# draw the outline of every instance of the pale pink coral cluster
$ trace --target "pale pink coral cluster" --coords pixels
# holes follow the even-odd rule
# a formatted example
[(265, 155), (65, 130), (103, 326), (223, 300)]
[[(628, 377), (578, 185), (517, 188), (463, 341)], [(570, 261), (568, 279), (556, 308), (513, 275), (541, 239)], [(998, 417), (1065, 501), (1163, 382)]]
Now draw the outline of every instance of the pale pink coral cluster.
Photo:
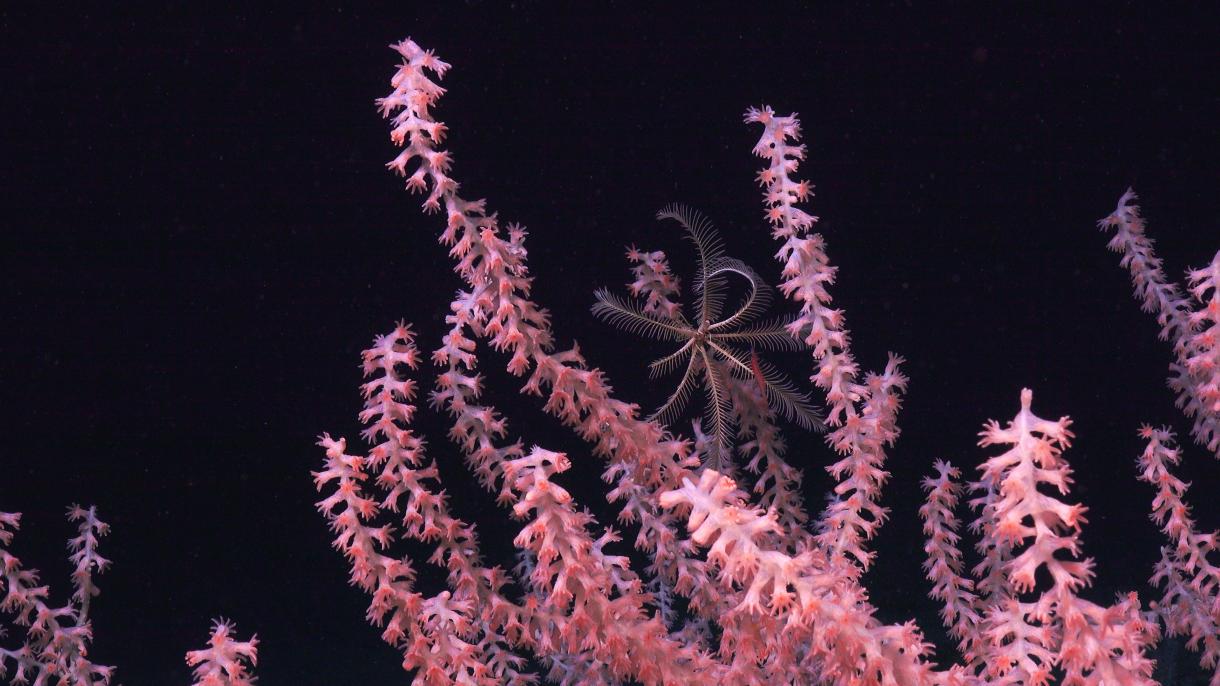
[[(67, 511), (68, 520), (77, 523), (77, 536), (68, 541), (69, 558), (74, 567), (71, 577), (74, 590), (66, 605), (56, 607), (48, 603), (51, 592), (49, 585), (41, 584), (38, 571), (24, 566), (9, 548), (20, 525), (21, 513), (0, 512), (0, 611), (11, 615), (11, 626), (24, 629), (25, 640), (16, 647), (0, 646), (0, 682), (37, 686), (109, 686), (116, 668), (95, 663), (88, 655), (94, 631), (89, 615), (91, 600), (101, 592), (94, 582), (94, 575), (105, 572), (111, 562), (98, 553), (99, 540), (109, 533), (109, 526), (99, 518), (95, 507), (73, 505)], [(231, 634), (233, 623), (219, 619), (214, 626), (209, 649), (187, 652), (187, 664), (195, 667), (196, 686), (252, 686), (254, 679), (248, 670), (257, 661), (257, 638), (238, 642)], [(0, 622), (0, 637), (6, 637), (7, 622)]]
[(672, 274), (667, 257), (663, 251), (642, 251), (632, 246), (627, 251), (627, 259), (633, 263), (632, 272), (635, 279), (628, 287), (633, 296), (643, 296), (645, 301), (643, 311), (663, 318), (674, 319), (680, 310), (680, 304), (673, 299), (680, 293), (680, 280)]
[(234, 624), (229, 620), (219, 619), (214, 622), (208, 648), (190, 651), (186, 655), (187, 664), (193, 667), (195, 679), (194, 686), (252, 686), (256, 681), (250, 670), (257, 662), (257, 638), (253, 637), (247, 641), (239, 641), (233, 636)]
[(0, 512), (0, 588), (4, 592), (0, 611), (13, 613), (15, 626), (26, 628), (26, 640), (17, 648), (0, 647), (0, 677), (5, 677), (12, 664), (11, 680), (15, 683), (92, 685), (109, 683), (114, 667), (96, 664), (88, 656), (92, 632), (89, 614), (91, 599), (100, 592), (94, 582), (94, 574), (104, 573), (110, 562), (97, 553), (99, 539), (108, 533), (109, 526), (97, 517), (96, 509), (74, 505), (68, 509), (68, 520), (78, 523), (78, 535), (69, 541), (70, 558), (74, 565), (72, 576), (74, 591), (68, 603), (58, 607), (48, 604), (50, 588), (40, 583), (38, 571), (24, 567), (18, 558), (8, 549), (20, 524), (21, 514)]
[[(812, 186), (793, 177), (805, 155), (797, 117), (751, 108), (745, 119), (764, 128), (754, 152), (767, 162), (758, 176), (782, 271), (781, 291), (800, 309), (787, 329), (812, 352), (812, 382), (826, 394), (827, 443), (840, 457), (827, 469), (837, 482), (829, 503), (811, 525), (798, 496), (800, 472), (783, 461), (784, 445), (775, 416), (743, 383), (730, 395), (743, 467), (706, 468), (698, 423), (691, 442), (639, 416), (636, 405), (618, 399), (600, 371), (589, 368), (577, 347), (556, 350), (548, 313), (531, 299), (524, 230), (489, 213), (484, 201), (463, 199), (442, 141), (447, 127), (432, 115), (448, 65), (408, 39), (392, 47), (403, 57), (390, 94), (379, 102), (402, 152), (389, 164), (445, 223), (441, 236), (465, 285), (450, 306), (449, 331), (431, 356), (439, 371), (429, 401), (450, 417), (449, 436), (479, 480), (516, 518), (518, 562), (510, 571), (484, 562), (474, 526), (453, 516), (437, 470), (411, 426), (420, 357), (411, 329), (402, 323), (365, 352), (365, 456), (351, 452), (345, 440), (323, 436), (327, 465), (314, 475), (339, 548), (353, 565), (352, 581), (372, 595), (368, 617), (402, 653), (418, 684), (604, 684), (634, 681), (646, 684), (1083, 684), (1134, 686), (1153, 683), (1150, 652), (1164, 626), (1202, 646), (1205, 666), (1216, 667), (1218, 590), (1214, 535), (1199, 535), (1180, 499), (1186, 487), (1167, 472), (1178, 457), (1169, 433), (1150, 430), (1143, 476), (1160, 488), (1153, 514), (1173, 540), (1154, 578), (1167, 592), (1153, 612), (1132, 593), (1103, 604), (1081, 596), (1094, 576), (1093, 562), (1080, 554), (1085, 508), (1067, 500), (1072, 474), (1062, 452), (1070, 445), (1069, 419), (1044, 420), (1032, 413), (1032, 391), (1022, 391), (1019, 411), (1008, 424), (988, 423), (980, 444), (999, 448), (969, 485), (981, 562), (967, 575), (956, 510), (965, 492), (956, 467), (938, 461), (924, 510), (928, 577), (963, 661), (937, 667), (918, 626), (880, 622), (860, 578), (874, 558), (869, 546), (888, 513), (878, 502), (907, 381), (894, 354), (880, 372), (861, 372), (844, 318), (827, 292), (835, 277), (814, 217), (803, 208)], [(1160, 315), (1179, 357), (1174, 382), (1200, 442), (1216, 450), (1217, 264), (1190, 274), (1190, 292), (1204, 306), (1196, 312), (1165, 280), (1126, 198), (1106, 225), (1117, 226), (1141, 295)], [(626, 555), (611, 552), (621, 535), (579, 507), (561, 481), (573, 458), (512, 436), (506, 418), (483, 398), (480, 343), (508, 356), (507, 369), (544, 408), (592, 445), (621, 524), (635, 529), (634, 548), (646, 563), (636, 572)], [(679, 287), (663, 253), (631, 249), (633, 295), (644, 298), (642, 311), (661, 319), (677, 316)], [(400, 537), (435, 546), (430, 561), (447, 571), (447, 588), (435, 593), (415, 588), (413, 561), (387, 550)]]

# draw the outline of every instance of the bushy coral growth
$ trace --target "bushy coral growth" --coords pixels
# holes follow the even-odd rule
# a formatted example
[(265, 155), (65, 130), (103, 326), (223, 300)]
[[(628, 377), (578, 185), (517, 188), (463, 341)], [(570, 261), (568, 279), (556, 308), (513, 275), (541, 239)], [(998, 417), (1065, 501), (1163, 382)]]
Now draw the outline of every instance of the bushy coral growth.
[(92, 662), (88, 656), (92, 632), (89, 611), (92, 598), (100, 593), (94, 582), (94, 575), (104, 572), (110, 561), (97, 554), (99, 539), (108, 533), (110, 527), (98, 518), (96, 509), (73, 505), (68, 510), (68, 520), (78, 523), (78, 535), (69, 541), (70, 560), (74, 565), (72, 576), (74, 591), (67, 604), (57, 607), (49, 603), (50, 587), (39, 583), (39, 571), (25, 567), (9, 548), (20, 523), (21, 513), (0, 513), (0, 591), (4, 592), (0, 611), (12, 614), (14, 626), (25, 628), (25, 641), (15, 648), (0, 647), (0, 678), (7, 676), (16, 684), (69, 684), (73, 686), (104, 686), (110, 682), (114, 668)]
[[(797, 307), (785, 330), (812, 355), (811, 383), (826, 395), (827, 443), (840, 457), (826, 469), (837, 482), (828, 504), (811, 525), (797, 496), (800, 473), (783, 461), (784, 443), (774, 410), (746, 380), (712, 396), (734, 423), (735, 457), (710, 463), (705, 457), (728, 433), (695, 423), (692, 442), (616, 397), (602, 372), (589, 368), (577, 347), (556, 351), (548, 312), (531, 299), (524, 228), (501, 224), (483, 201), (462, 198), (443, 140), (447, 127), (433, 116), (447, 64), (409, 39), (393, 46), (403, 59), (380, 106), (402, 151), (388, 166), (424, 195), (423, 211), (444, 214), (441, 236), (465, 285), (448, 308), (449, 331), (431, 356), (439, 370), (429, 401), (450, 419), (449, 437), (484, 487), (512, 511), (520, 560), (511, 571), (484, 565), (474, 526), (451, 515), (438, 471), (411, 426), (420, 356), (410, 327), (400, 325), (365, 352), (365, 438), (372, 444), (367, 456), (350, 453), (345, 440), (323, 435), (327, 464), (314, 478), (326, 494), (320, 505), (353, 569), (351, 581), (373, 595), (368, 617), (404, 656), (417, 684), (523, 684), (543, 680), (563, 684), (957, 684), (1152, 684), (1150, 651), (1164, 626), (1202, 646), (1207, 667), (1217, 662), (1215, 537), (1197, 534), (1179, 499), (1186, 488), (1166, 471), (1177, 460), (1169, 434), (1153, 432), (1143, 476), (1160, 488), (1153, 514), (1173, 540), (1155, 577), (1167, 593), (1155, 611), (1145, 611), (1134, 593), (1104, 605), (1081, 596), (1094, 577), (1094, 563), (1080, 554), (1085, 507), (1067, 501), (1072, 473), (1062, 452), (1071, 444), (1069, 421), (1037, 418), (1028, 389), (1012, 422), (987, 424), (980, 445), (1000, 447), (970, 484), (979, 564), (967, 575), (956, 510), (964, 495), (958, 468), (938, 461), (924, 509), (928, 576), (963, 661), (937, 667), (918, 626), (881, 623), (860, 578), (874, 560), (869, 544), (888, 515), (879, 502), (907, 381), (894, 354), (879, 373), (862, 371), (853, 354), (845, 317), (828, 294), (835, 275), (813, 215), (803, 208), (813, 187), (795, 176), (805, 155), (798, 117), (752, 107), (744, 118), (763, 129), (754, 152), (766, 161), (758, 179), (781, 266), (780, 291)], [(1196, 310), (1165, 280), (1127, 196), (1110, 220), (1145, 305), (1158, 313), (1178, 355), (1173, 384), (1202, 444), (1216, 450), (1217, 263), (1188, 275)], [(608, 495), (645, 565), (636, 572), (627, 556), (610, 552), (621, 535), (579, 507), (561, 481), (573, 457), (513, 437), (506, 417), (483, 398), (480, 343), (508, 356), (507, 369), (553, 415), (592, 445), (590, 453), (604, 459)], [(631, 248), (632, 291), (643, 303), (616, 302), (616, 309), (653, 325), (682, 320), (679, 286), (663, 253)], [(436, 546), (430, 560), (447, 574), (447, 588), (431, 595), (416, 589), (412, 560), (388, 552), (400, 537)], [(691, 346), (707, 342), (693, 326)]]
[[(0, 512), (0, 611), (11, 615), (11, 622), (0, 623), (0, 637), (4, 637), (8, 626), (23, 628), (26, 639), (17, 647), (0, 646), (0, 680), (6, 683), (37, 686), (108, 686), (116, 671), (114, 667), (95, 663), (88, 656), (93, 629), (89, 614), (92, 599), (101, 593), (93, 578), (110, 567), (110, 561), (98, 554), (99, 539), (109, 534), (109, 526), (99, 518), (95, 507), (68, 507), (68, 520), (78, 523), (78, 535), (68, 541), (69, 559), (75, 567), (71, 576), (74, 590), (68, 603), (60, 607), (49, 606), (50, 586), (40, 583), (38, 571), (24, 566), (9, 548), (20, 525), (21, 513)], [(257, 661), (257, 638), (239, 642), (231, 636), (233, 624), (222, 619), (215, 621), (209, 649), (187, 652), (187, 664), (195, 668), (196, 686), (253, 686), (255, 679), (249, 670)]]
[[(444, 317), (448, 330), (429, 358), (438, 371), (426, 398), (447, 421), (450, 447), (429, 445), (413, 426), (423, 358), (410, 325), (400, 322), (363, 352), (363, 450), (323, 433), (324, 464), (312, 477), (322, 497), (317, 504), (351, 570), (350, 582), (370, 596), (366, 618), (397, 651), (417, 686), (557, 684), (927, 686), (1029, 685), (1146, 686), (1154, 684), (1151, 651), (1162, 635), (1182, 636), (1220, 685), (1220, 533), (1201, 530), (1186, 500), (1188, 484), (1174, 474), (1183, 456), (1171, 429), (1144, 426), (1138, 477), (1155, 488), (1151, 517), (1167, 538), (1150, 580), (1162, 595), (1146, 608), (1134, 592), (1106, 602), (1084, 597), (1098, 570), (1082, 552), (1086, 507), (1070, 500), (1073, 473), (1065, 455), (1073, 439), (1070, 419), (1047, 420), (1033, 413), (1033, 391), (1021, 390), (1019, 409), (1009, 422), (987, 422), (978, 444), (993, 451), (964, 484), (961, 469), (940, 459), (924, 483), (925, 572), (961, 659), (937, 664), (919, 626), (881, 621), (862, 578), (875, 561), (870, 545), (890, 513), (879, 504), (907, 384), (902, 358), (891, 353), (878, 372), (861, 369), (845, 317), (828, 292), (837, 274), (807, 206), (813, 186), (796, 175), (805, 156), (798, 117), (750, 107), (744, 121), (762, 128), (753, 152), (765, 162), (758, 176), (790, 316), (750, 325), (770, 295), (756, 271), (722, 254), (718, 238), (692, 213), (669, 207), (658, 216), (683, 223), (699, 254), (700, 271), (689, 285), (697, 316), (683, 314), (682, 287), (663, 252), (630, 247), (632, 301), (601, 291), (595, 311), (642, 327), (682, 346), (659, 366), (689, 363), (680, 394), (702, 384), (712, 409), (685, 438), (673, 412), (641, 418), (637, 405), (617, 397), (603, 372), (589, 366), (577, 345), (557, 349), (548, 311), (532, 299), (525, 229), (500, 222), (482, 200), (463, 199), (444, 140), (448, 128), (433, 115), (449, 65), (408, 39), (394, 46), (402, 61), (379, 105), (402, 152), (388, 164), (442, 221), (440, 237), (463, 284)], [(0, 638), (0, 680), (36, 686), (109, 686), (115, 669), (92, 662), (90, 606), (109, 561), (97, 554), (108, 527), (92, 508), (70, 507), (78, 533), (68, 544), (74, 591), (63, 606), (10, 549), (22, 516), (0, 511)], [(1130, 190), (1101, 224), (1131, 275), (1137, 297), (1157, 319), (1174, 355), (1169, 381), (1198, 444), (1220, 457), (1220, 253), (1179, 285), (1168, 280)], [(506, 372), (604, 462), (602, 475), (621, 531), (595, 518), (564, 484), (577, 456), (529, 443), (485, 397), (487, 349), (507, 357)], [(485, 560), (475, 525), (455, 515), (431, 450), (457, 454), (511, 517), (516, 563), (507, 568)], [(197, 686), (252, 686), (259, 639), (237, 640), (233, 623), (219, 619), (205, 648), (186, 653)], [(799, 430), (822, 430), (835, 458), (826, 468), (835, 484), (821, 512), (809, 513), (800, 497), (801, 472), (785, 460), (785, 417)], [(803, 392), (757, 356), (754, 346), (810, 353), (810, 385), (825, 397), (825, 425)], [(394, 549), (402, 541), (424, 549), (445, 580), (440, 590), (418, 582), (420, 561)], [(720, 309), (730, 274), (748, 288), (739, 309)], [(961, 505), (973, 509), (974, 553), (963, 549)]]
[[(1005, 446), (1006, 450), (980, 465), (980, 479), (970, 485), (976, 496), (971, 502), (979, 514), (971, 528), (981, 534), (978, 550), (983, 560), (974, 568), (974, 579), (963, 578), (957, 520), (952, 511), (959, 498), (958, 470), (945, 462), (936, 464), (938, 475), (924, 481), (930, 497), (921, 512), (928, 537), (926, 570), (934, 585), (933, 596), (946, 604), (942, 616), (966, 659), (968, 674), (986, 684), (1048, 684), (1056, 667), (1063, 672), (1064, 684), (1151, 684), (1152, 662), (1144, 653), (1158, 638), (1157, 626), (1145, 620), (1136, 594), (1120, 597), (1113, 605), (1101, 605), (1082, 598), (1078, 592), (1092, 583), (1094, 565), (1092, 559), (1080, 559), (1080, 535), (1086, 507), (1059, 499), (1070, 492), (1071, 470), (1062, 454), (1072, 440), (1067, 417), (1052, 422), (1032, 414), (1032, 391), (1024, 389), (1019, 413), (1006, 426), (990, 421), (981, 434), (980, 446)], [(1039, 585), (1039, 575), (1050, 578), (1050, 586)]]

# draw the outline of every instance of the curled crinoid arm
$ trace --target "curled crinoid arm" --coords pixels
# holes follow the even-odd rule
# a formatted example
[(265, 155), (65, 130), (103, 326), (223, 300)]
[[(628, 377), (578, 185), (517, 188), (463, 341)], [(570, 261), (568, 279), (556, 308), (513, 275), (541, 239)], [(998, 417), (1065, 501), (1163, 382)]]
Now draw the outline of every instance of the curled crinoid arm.
[(690, 207), (676, 203), (667, 206), (656, 214), (658, 220), (673, 220), (683, 227), (687, 239), (695, 245), (697, 253), (696, 273), (692, 283), (693, 290), (699, 297), (695, 324), (718, 319), (723, 308), (728, 284), (723, 279), (709, 279), (709, 265), (724, 257), (724, 248), (722, 240), (712, 224), (705, 216)]
[(622, 297), (604, 288), (595, 292), (596, 301), (592, 308), (592, 313), (599, 318), (627, 332), (657, 340), (672, 341), (688, 340), (693, 332), (690, 327), (677, 322), (671, 321), (646, 313), (635, 301)]
[(719, 257), (707, 264), (706, 283), (723, 283), (731, 276), (737, 276), (746, 281), (748, 289), (742, 303), (731, 315), (717, 321), (711, 316), (706, 316), (705, 321), (712, 322), (708, 328), (710, 332), (730, 331), (735, 327), (752, 321), (763, 314), (772, 302), (772, 290), (752, 268), (735, 258)]

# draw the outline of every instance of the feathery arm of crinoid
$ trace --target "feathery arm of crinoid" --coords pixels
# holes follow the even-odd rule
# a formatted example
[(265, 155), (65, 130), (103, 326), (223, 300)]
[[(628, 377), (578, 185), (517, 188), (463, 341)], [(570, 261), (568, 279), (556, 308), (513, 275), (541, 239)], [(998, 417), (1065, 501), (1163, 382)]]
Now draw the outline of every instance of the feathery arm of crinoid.
[[(1169, 281), (1164, 271), (1162, 261), (1154, 252), (1154, 241), (1146, 235), (1146, 224), (1135, 204), (1136, 194), (1129, 188), (1123, 195), (1112, 213), (1098, 222), (1100, 230), (1115, 230), (1107, 248), (1122, 255), (1120, 264), (1130, 272), (1135, 298), (1141, 302), (1143, 310), (1155, 315), (1161, 328), (1161, 338), (1172, 344), (1175, 357), (1168, 384), (1178, 396), (1177, 403), (1194, 423), (1191, 432), (1196, 442), (1220, 458), (1220, 251), (1208, 266), (1188, 271), (1187, 296), (1177, 283)], [(1192, 297), (1199, 303), (1196, 309), (1192, 304)]]
[(774, 237), (783, 243), (776, 256), (783, 266), (781, 291), (800, 305), (801, 313), (789, 326), (790, 333), (810, 346), (817, 369), (811, 380), (827, 394), (827, 424), (833, 428), (826, 440), (842, 458), (827, 468), (836, 480), (835, 497), (820, 517), (817, 538), (831, 554), (853, 557), (861, 570), (867, 569), (875, 555), (865, 547), (887, 517), (887, 510), (878, 504), (880, 493), (889, 475), (884, 469), (887, 448), (895, 443), (899, 432), (896, 419), (907, 380), (901, 372), (902, 359), (892, 353), (882, 374), (869, 373), (861, 383), (842, 310), (831, 309), (832, 299), (826, 287), (834, 281), (836, 268), (829, 264), (822, 235), (810, 232), (818, 219), (800, 207), (812, 193), (809, 181), (792, 179), (805, 155), (805, 146), (800, 143), (800, 123), (796, 115), (780, 116), (767, 106), (747, 110), (744, 121), (763, 125), (763, 132), (753, 151), (768, 163), (756, 178), (764, 188), (765, 215), (772, 228)]
[(1200, 661), (1203, 667), (1212, 671), (1211, 686), (1220, 686), (1220, 532), (1200, 533), (1185, 498), (1188, 485), (1172, 473), (1171, 468), (1180, 465), (1181, 452), (1171, 431), (1145, 425), (1139, 433), (1148, 443), (1139, 460), (1140, 479), (1156, 488), (1152, 517), (1170, 541), (1161, 548), (1161, 560), (1157, 563), (1151, 583), (1164, 589), (1156, 610), (1170, 635), (1187, 637), (1189, 649), (1201, 651)]
[(78, 535), (69, 541), (70, 559), (74, 566), (72, 577), (74, 591), (69, 603), (59, 608), (48, 605), (49, 586), (39, 584), (39, 572), (35, 569), (24, 568), (21, 561), (7, 549), (20, 523), (21, 513), (0, 513), (0, 611), (15, 615), (14, 625), (26, 627), (26, 640), (16, 648), (0, 647), (0, 680), (7, 676), (12, 662), (11, 683), (63, 683), (86, 686), (107, 686), (115, 668), (96, 664), (88, 659), (92, 630), (89, 615), (90, 599), (100, 593), (93, 580), (93, 574), (104, 572), (110, 562), (97, 553), (99, 539), (108, 533), (109, 526), (97, 517), (96, 508), (73, 505), (68, 510), (68, 520), (78, 523)]

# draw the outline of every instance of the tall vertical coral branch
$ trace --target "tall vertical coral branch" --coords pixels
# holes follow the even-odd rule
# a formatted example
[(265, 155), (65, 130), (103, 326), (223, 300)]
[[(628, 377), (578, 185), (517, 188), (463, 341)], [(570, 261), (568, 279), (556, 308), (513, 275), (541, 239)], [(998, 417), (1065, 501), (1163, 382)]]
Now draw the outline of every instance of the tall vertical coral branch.
[[(1168, 384), (1177, 394), (1177, 405), (1193, 422), (1191, 432), (1196, 442), (1220, 457), (1220, 251), (1206, 267), (1187, 270), (1185, 288), (1167, 278), (1137, 205), (1135, 192), (1129, 188), (1121, 197), (1115, 210), (1097, 223), (1101, 229), (1115, 231), (1107, 247), (1122, 255), (1120, 264), (1129, 271), (1136, 295), (1145, 311), (1155, 314), (1161, 328), (1160, 339), (1170, 341), (1174, 354)], [(1188, 486), (1170, 471), (1182, 458), (1173, 433), (1167, 428), (1157, 429), (1145, 424), (1139, 431), (1148, 444), (1139, 460), (1140, 478), (1158, 488), (1151, 515), (1171, 541), (1163, 548), (1151, 582), (1164, 590), (1157, 611), (1169, 634), (1187, 636), (1190, 649), (1202, 649), (1201, 665), (1212, 670), (1212, 686), (1220, 686), (1220, 568), (1214, 559), (1219, 532), (1199, 533), (1184, 497)]]
[[(1135, 201), (1137, 195), (1129, 188), (1121, 197), (1115, 210), (1097, 223), (1102, 230), (1114, 230), (1114, 235), (1108, 243), (1109, 249), (1122, 255), (1120, 264), (1129, 271), (1137, 299), (1141, 301), (1144, 311), (1154, 314), (1161, 328), (1161, 338), (1170, 342), (1175, 356), (1168, 384), (1178, 396), (1177, 403), (1194, 422), (1191, 432), (1197, 442), (1220, 458), (1220, 251), (1207, 267), (1187, 271), (1187, 296), (1180, 285), (1167, 279), (1162, 261), (1154, 251), (1155, 242), (1147, 236), (1145, 222)], [(1198, 308), (1192, 306), (1191, 295), (1198, 303)]]
[(1141, 479), (1157, 489), (1152, 508), (1152, 517), (1170, 541), (1161, 550), (1161, 556), (1151, 580), (1153, 584), (1162, 588), (1162, 596), (1157, 611), (1170, 635), (1186, 636), (1191, 650), (1201, 650), (1200, 664), (1212, 671), (1211, 686), (1220, 686), (1220, 532), (1201, 533), (1184, 498), (1189, 485), (1174, 475), (1171, 469), (1180, 463), (1181, 453), (1172, 431), (1145, 426), (1140, 429), (1140, 436), (1148, 443), (1138, 461)]
[(902, 358), (891, 354), (884, 371), (859, 380), (859, 368), (853, 356), (843, 310), (833, 309), (827, 286), (833, 283), (837, 269), (830, 265), (822, 235), (809, 233), (818, 220), (799, 206), (812, 195), (810, 182), (792, 178), (806, 154), (797, 115), (780, 116), (767, 106), (747, 110), (744, 121), (764, 126), (753, 152), (768, 161), (756, 178), (764, 190), (765, 215), (773, 230), (773, 237), (783, 242), (775, 257), (783, 264), (781, 291), (800, 305), (800, 315), (788, 326), (790, 333), (810, 346), (817, 369), (811, 380), (827, 393), (827, 424), (833, 427), (826, 440), (842, 458), (827, 468), (836, 481), (835, 497), (820, 517), (818, 539), (832, 554), (852, 557), (862, 570), (868, 568), (874, 556), (865, 546), (884, 522), (888, 511), (877, 502), (889, 474), (884, 469), (885, 451), (898, 437), (896, 418), (907, 381), (901, 370)]
[(923, 566), (927, 577), (934, 585), (930, 595), (943, 603), (941, 616), (945, 626), (957, 641), (959, 649), (968, 664), (977, 669), (983, 653), (978, 644), (983, 639), (979, 629), (983, 620), (983, 614), (973, 580), (964, 574), (963, 553), (960, 544), (960, 520), (955, 512), (964, 490), (959, 480), (961, 471), (944, 460), (937, 460), (934, 464), (937, 474), (922, 481), (928, 496), (919, 513), (924, 522), (923, 532), (926, 538), (924, 549), (926, 557)]
[(549, 390), (545, 407), (595, 445), (596, 451), (612, 460), (606, 476), (617, 485), (613, 496), (624, 503), (623, 517), (644, 524), (644, 530), (672, 528), (672, 524), (650, 509), (648, 494), (688, 473), (687, 448), (682, 442), (665, 439), (659, 426), (636, 419), (637, 407), (614, 399), (601, 371), (586, 369), (578, 348), (552, 354), (553, 338), (547, 313), (529, 299), (530, 279), (526, 262), (525, 231), (514, 225), (504, 235), (495, 216), (487, 214), (484, 201), (467, 201), (458, 195), (459, 184), (448, 175), (452, 157), (437, 149), (446, 128), (431, 117), (429, 109), (444, 91), (427, 76), (428, 69), (440, 77), (448, 66), (408, 39), (393, 47), (405, 58), (392, 82), (395, 91), (379, 101), (384, 115), (393, 117), (392, 139), (405, 147), (388, 166), (406, 177), (409, 190), (428, 190), (424, 210), (446, 209), (446, 227), (441, 236), (469, 289), (459, 294), (446, 321), (453, 327), (433, 359), (449, 369), (439, 377), (433, 403), (461, 416), (460, 437), (480, 467), (494, 477), (496, 462), (508, 454), (497, 455), (490, 438), (504, 435), (503, 421), (478, 403), (482, 380), (476, 372), (475, 341), (466, 334), (487, 338), (493, 347), (510, 353), (509, 372), (520, 375), (533, 368), (524, 390), (540, 395)]

